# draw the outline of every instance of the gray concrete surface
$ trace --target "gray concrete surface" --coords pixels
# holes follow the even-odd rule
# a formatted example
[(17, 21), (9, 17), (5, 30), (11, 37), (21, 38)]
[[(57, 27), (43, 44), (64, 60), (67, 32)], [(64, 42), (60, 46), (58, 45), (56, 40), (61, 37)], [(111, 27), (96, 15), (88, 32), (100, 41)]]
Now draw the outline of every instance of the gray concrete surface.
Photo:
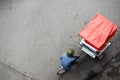
[[(119, 30), (120, 22), (120, 14), (119, 16), (120, 10), (120, 0), (10, 0), (13, 2), (7, 2), (3, 5), (0, 5), (0, 59), (0, 80), (82, 80), (86, 77), (87, 73), (91, 70), (96, 70), (96, 71), (100, 69), (100, 67), (99, 63), (94, 61), (89, 58), (88, 58), (82, 62), (74, 66), (72, 70), (65, 74), (61, 76), (57, 76), (56, 74), (57, 70), (59, 67), (59, 57), (61, 53), (66, 51), (69, 48), (74, 48), (77, 52), (81, 52), (80, 51), (77, 45), (78, 41), (77, 33), (85, 26), (96, 13), (101, 13), (116, 24), (118, 25), (118, 29), (117, 33), (112, 41), (112, 45), (109, 50), (109, 54), (107, 54), (106, 58), (103, 62), (108, 60), (110, 57), (115, 55), (115, 53), (119, 51), (120, 43), (119, 44), (120, 36), (120, 28)], [(105, 76), (101, 76), (96, 80), (105, 80)], [(115, 78), (111, 80), (116, 80)]]

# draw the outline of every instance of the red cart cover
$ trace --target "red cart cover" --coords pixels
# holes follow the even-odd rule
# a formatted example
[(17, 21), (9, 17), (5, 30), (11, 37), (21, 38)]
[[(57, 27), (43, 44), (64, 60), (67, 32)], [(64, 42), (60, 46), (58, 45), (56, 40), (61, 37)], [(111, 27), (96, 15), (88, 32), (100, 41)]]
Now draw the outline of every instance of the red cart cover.
[(93, 19), (88, 23), (87, 27), (86, 25), (83, 30), (79, 32), (78, 36), (80, 36), (84, 39), (85, 39), (86, 42), (96, 49), (100, 51), (106, 44), (109, 39), (113, 36), (117, 29), (117, 26), (110, 21), (100, 14), (96, 14), (95, 18), (94, 16)]

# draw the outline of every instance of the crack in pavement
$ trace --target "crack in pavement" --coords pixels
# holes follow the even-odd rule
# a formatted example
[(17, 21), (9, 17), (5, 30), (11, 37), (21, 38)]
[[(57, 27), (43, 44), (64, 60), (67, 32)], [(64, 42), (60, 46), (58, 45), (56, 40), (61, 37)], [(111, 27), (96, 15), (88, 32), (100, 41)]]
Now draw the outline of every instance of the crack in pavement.
[(10, 66), (0, 61), (0, 65), (4, 68), (12, 72), (16, 75), (17, 75), (23, 79), (24, 80), (39, 80), (34, 78), (33, 78), (17, 70), (16, 70)]

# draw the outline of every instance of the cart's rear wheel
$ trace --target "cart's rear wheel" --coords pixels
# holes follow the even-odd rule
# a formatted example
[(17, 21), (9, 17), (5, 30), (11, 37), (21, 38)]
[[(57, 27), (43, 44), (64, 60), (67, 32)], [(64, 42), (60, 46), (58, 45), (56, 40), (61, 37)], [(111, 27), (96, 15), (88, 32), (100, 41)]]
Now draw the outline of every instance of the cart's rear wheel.
[(104, 54), (103, 54), (97, 58), (99, 59), (97, 60), (102, 60), (106, 53)]
[(108, 48), (99, 56), (95, 56), (97, 57), (95, 59), (99, 61), (102, 60), (105, 55), (106, 55)]
[(95, 59), (99, 61), (102, 59), (103, 59), (103, 58), (106, 54), (110, 46), (110, 42), (108, 46), (106, 49), (101, 55), (96, 57)]

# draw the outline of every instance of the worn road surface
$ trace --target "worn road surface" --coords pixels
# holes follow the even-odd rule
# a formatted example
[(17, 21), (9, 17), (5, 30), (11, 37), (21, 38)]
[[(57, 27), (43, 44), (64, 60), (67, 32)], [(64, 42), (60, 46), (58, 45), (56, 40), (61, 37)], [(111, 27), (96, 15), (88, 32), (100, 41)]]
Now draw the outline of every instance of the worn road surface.
[[(69, 48), (74, 48), (78, 54), (79, 52), (80, 54), (80, 50), (77, 45), (78, 41), (77, 33), (85, 26), (96, 13), (100, 13), (109, 19), (113, 22), (118, 26), (118, 30), (116, 34), (112, 40), (112, 45), (110, 48), (106, 57), (102, 62), (103, 63), (120, 51), (119, 46), (120, 48), (120, 28), (119, 30), (120, 24), (120, 0), (9, 0), (5, 0), (6, 2), (3, 0), (3, 4), (1, 1), (0, 8), (0, 80), (84, 80), (84, 79), (91, 70), (95, 71), (99, 70), (101, 65), (97, 62), (91, 59), (92, 58), (87, 58), (82, 62), (73, 66), (72, 70), (65, 74), (61, 76), (57, 76), (56, 73), (59, 67), (59, 57), (61, 53), (66, 51)], [(96, 79), (99, 80), (119, 80), (119, 78), (113, 77), (115, 76), (110, 77), (105, 73), (107, 70), (101, 76)]]

